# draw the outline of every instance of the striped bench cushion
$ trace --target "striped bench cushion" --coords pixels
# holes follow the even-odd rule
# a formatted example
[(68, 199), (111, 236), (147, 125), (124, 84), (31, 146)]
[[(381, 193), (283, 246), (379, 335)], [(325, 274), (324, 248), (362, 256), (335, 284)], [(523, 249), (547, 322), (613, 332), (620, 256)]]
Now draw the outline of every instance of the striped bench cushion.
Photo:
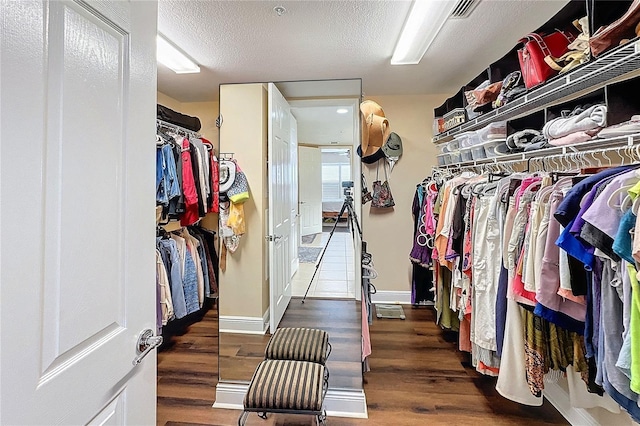
[(322, 330), (307, 328), (280, 328), (273, 334), (266, 347), (265, 354), (265, 359), (295, 360), (315, 362), (325, 365), (327, 359), (328, 339), (328, 333)]
[(261, 410), (296, 410), (321, 412), (323, 399), (323, 382), (325, 367), (320, 364), (302, 361), (278, 360), (264, 360), (258, 365), (245, 396), (244, 403), (245, 410), (257, 411)]

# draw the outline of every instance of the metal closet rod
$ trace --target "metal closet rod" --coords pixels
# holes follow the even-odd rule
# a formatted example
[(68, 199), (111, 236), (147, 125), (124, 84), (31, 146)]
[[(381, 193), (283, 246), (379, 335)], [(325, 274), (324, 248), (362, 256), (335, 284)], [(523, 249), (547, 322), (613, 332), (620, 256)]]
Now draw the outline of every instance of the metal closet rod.
[(492, 164), (497, 165), (498, 163), (513, 162), (534, 161), (536, 158), (554, 156), (565, 156), (580, 153), (589, 153), (593, 151), (596, 153), (608, 148), (612, 148), (613, 150), (640, 146), (640, 133), (624, 136), (615, 137), (604, 139), (597, 139), (569, 146), (554, 146), (533, 151), (505, 155), (489, 158), (438, 166), (439, 169), (466, 168)]
[(163, 127), (177, 131), (179, 134), (180, 132), (196, 137), (200, 137), (200, 133), (185, 128), (175, 124), (171, 123), (165, 121), (160, 119), (156, 119), (158, 128), (159, 127)]
[[(433, 170), (452, 170), (485, 172), (500, 171), (516, 172), (515, 167), (519, 165), (526, 165), (523, 171), (561, 171), (598, 166), (612, 166), (620, 164), (640, 163), (640, 144), (631, 144), (611, 146), (586, 150), (578, 150), (573, 147), (562, 147), (563, 152), (546, 156), (511, 158), (504, 160), (473, 164), (463, 163), (456, 165), (440, 166)], [(614, 152), (619, 158), (614, 161), (607, 155)], [(571, 152), (566, 152), (567, 148)]]

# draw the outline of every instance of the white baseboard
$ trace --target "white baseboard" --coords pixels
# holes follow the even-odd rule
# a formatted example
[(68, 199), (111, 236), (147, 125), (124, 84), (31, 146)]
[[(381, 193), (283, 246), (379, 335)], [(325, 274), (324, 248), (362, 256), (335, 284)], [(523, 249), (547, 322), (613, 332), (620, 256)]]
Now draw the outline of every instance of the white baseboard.
[(262, 317), (227, 316), (219, 316), (219, 333), (225, 333), (252, 334), (258, 334), (262, 335), (266, 333), (269, 328), (270, 312), (267, 308), (267, 310)]
[[(327, 416), (332, 417), (359, 418), (368, 418), (366, 398), (363, 390), (337, 390), (329, 389), (324, 400)], [(216, 387), (216, 400), (212, 408), (234, 409), (243, 410), (243, 400), (249, 384), (225, 383), (219, 383)]]
[(387, 304), (411, 304), (411, 291), (384, 291), (378, 290), (376, 293), (371, 295), (371, 299), (372, 303)]
[(231, 409), (242, 410), (244, 397), (248, 388), (248, 384), (222, 383), (218, 383), (216, 386), (216, 399), (212, 408)]
[(327, 413), (327, 416), (334, 417), (361, 418), (368, 418), (366, 398), (364, 390), (335, 390), (329, 389), (325, 397), (325, 405)]
[(586, 409), (572, 407), (571, 404), (568, 393), (560, 386), (556, 383), (544, 381), (544, 396), (558, 411), (571, 425), (580, 426), (597, 426), (600, 424)]

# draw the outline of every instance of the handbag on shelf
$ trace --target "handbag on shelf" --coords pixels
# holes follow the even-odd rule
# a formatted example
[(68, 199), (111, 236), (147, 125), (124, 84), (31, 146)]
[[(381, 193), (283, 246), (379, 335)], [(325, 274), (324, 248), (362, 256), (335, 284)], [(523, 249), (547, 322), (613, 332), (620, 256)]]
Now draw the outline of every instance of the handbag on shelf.
[(550, 56), (557, 58), (562, 56), (568, 51), (568, 47), (575, 37), (570, 33), (563, 32), (558, 30), (548, 35), (542, 36), (532, 32), (518, 41), (523, 45), (518, 51), (518, 57), (522, 75), (526, 88), (529, 89), (543, 83), (558, 72), (549, 66), (545, 60), (545, 57)]
[(395, 204), (388, 181), (388, 178), (386, 168), (386, 161), (382, 160), (385, 177), (385, 181), (383, 182), (380, 181), (378, 176), (379, 170), (379, 166), (380, 162), (378, 162), (378, 167), (376, 171), (376, 181), (373, 182), (372, 187), (373, 194), (372, 197), (372, 207), (381, 208), (389, 208), (395, 206)]
[(639, 25), (640, 21), (640, 0), (634, 0), (624, 15), (609, 25), (597, 29), (589, 39), (589, 43), (593, 56), (597, 56), (609, 49), (620, 45), (622, 41), (634, 38), (640, 31)]
[(474, 112), (486, 112), (492, 109), (492, 104), (498, 97), (501, 91), (503, 84), (501, 80), (500, 82), (493, 83), (481, 89), (477, 89), (473, 90), (473, 95), (475, 99), (475, 105), (473, 109)]

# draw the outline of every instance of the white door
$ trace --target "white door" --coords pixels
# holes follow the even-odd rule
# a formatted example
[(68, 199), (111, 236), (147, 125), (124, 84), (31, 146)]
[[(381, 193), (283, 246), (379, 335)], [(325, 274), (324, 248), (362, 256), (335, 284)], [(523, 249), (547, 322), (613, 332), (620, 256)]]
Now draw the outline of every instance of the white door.
[(291, 236), (290, 241), (291, 269), (290, 274), (292, 278), (299, 269), (298, 247), (300, 241), (298, 203), (298, 151), (297, 122), (294, 116), (290, 112), (290, 130), (291, 134), (290, 141), (291, 176)]
[(132, 362), (136, 356), (136, 340), (143, 329), (155, 329), (156, 303), (154, 245), (155, 106), (156, 86), (155, 46), (157, 11), (156, 2), (1, 1), (1, 110), (0, 182), (1, 289), (0, 424), (74, 425), (85, 424), (155, 424), (156, 351), (135, 367)]
[(322, 232), (322, 160), (320, 148), (301, 146), (299, 150), (299, 183), (299, 198), (301, 230), (301, 235), (308, 235)]
[(290, 106), (272, 82), (268, 84), (268, 110), (269, 114), (268, 127), (269, 213), (269, 234), (270, 238), (269, 251), (270, 268), (269, 272), (270, 286), (270, 332), (274, 333), (291, 299), (290, 249), (291, 219), (291, 196), (292, 174), (290, 154)]

